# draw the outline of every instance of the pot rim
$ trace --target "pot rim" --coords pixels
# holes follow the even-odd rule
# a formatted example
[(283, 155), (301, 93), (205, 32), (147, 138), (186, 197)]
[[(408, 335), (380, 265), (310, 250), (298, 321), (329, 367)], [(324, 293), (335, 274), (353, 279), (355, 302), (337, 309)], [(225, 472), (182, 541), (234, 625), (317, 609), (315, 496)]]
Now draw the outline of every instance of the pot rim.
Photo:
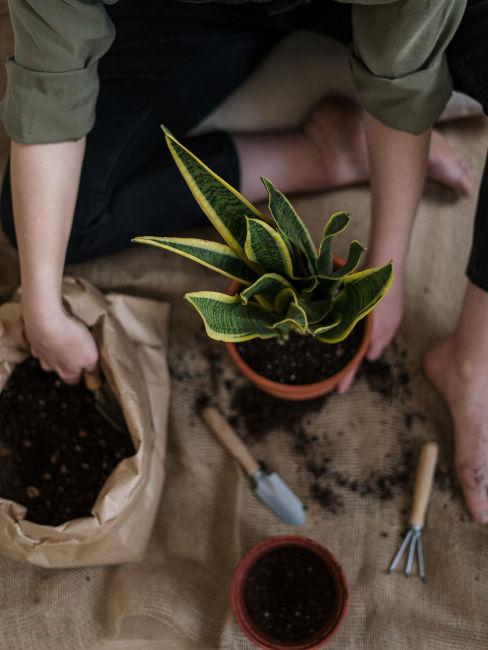
[[(263, 540), (249, 550), (241, 560), (235, 571), (232, 583), (231, 594), (232, 611), (238, 624), (249, 639), (263, 648), (271, 650), (312, 650), (329, 641), (335, 634), (344, 620), (348, 610), (348, 592), (346, 579), (342, 568), (332, 553), (316, 541), (307, 537), (295, 535), (279, 535)], [(245, 606), (243, 592), (246, 581), (251, 569), (259, 559), (272, 550), (287, 546), (298, 546), (312, 552), (323, 561), (334, 582), (337, 601), (329, 622), (310, 639), (300, 642), (281, 642), (277, 641), (253, 625)]]

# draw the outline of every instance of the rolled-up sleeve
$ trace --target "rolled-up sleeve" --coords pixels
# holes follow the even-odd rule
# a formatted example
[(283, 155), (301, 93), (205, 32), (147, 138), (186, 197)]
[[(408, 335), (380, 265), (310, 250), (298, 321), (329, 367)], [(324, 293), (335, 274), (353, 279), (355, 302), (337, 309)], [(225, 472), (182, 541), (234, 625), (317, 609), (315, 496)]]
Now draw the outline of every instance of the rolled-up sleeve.
[(0, 105), (0, 114), (8, 135), (15, 141), (28, 144), (47, 143), (78, 139), (86, 135), (95, 123), (95, 107), (99, 88), (97, 68), (98, 61), (112, 44), (116, 33), (101, 0), (10, 0), (9, 5), (13, 28), (15, 45), (14, 56), (6, 61), (7, 79), (6, 93)]
[(353, 77), (359, 100), (366, 110), (386, 125), (404, 131), (416, 134), (421, 133), (433, 125), (443, 110), (452, 92), (452, 83), (446, 56), (446, 49), (460, 22), (466, 6), (466, 0), (399, 0), (382, 5), (356, 5), (352, 6), (353, 50), (351, 61)]

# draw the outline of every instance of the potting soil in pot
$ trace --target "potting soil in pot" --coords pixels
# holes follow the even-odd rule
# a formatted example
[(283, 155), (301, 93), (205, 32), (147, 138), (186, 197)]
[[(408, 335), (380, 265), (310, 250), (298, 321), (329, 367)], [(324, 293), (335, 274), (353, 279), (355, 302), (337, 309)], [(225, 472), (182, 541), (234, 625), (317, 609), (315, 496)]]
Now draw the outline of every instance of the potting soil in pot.
[(47, 373), (41, 370), (36, 360), (30, 358), (16, 367), (0, 396), (0, 497), (12, 500), (27, 508), (26, 519), (39, 524), (58, 525), (72, 519), (88, 516), (102, 486), (119, 461), (136, 453), (131, 437), (116, 430), (95, 410), (95, 396), (82, 385), (68, 386), (61, 382), (55, 373)]
[(323, 561), (314, 553), (298, 546), (289, 545), (271, 551), (262, 556), (252, 567), (247, 577), (244, 588), (244, 603), (250, 618), (256, 627), (277, 641), (290, 642), (306, 641), (324, 628), (334, 609), (336, 592), (333, 579)]
[(255, 339), (237, 344), (237, 349), (246, 363), (258, 374), (273, 381), (293, 385), (300, 385), (314, 383), (328, 378), (342, 370), (353, 357), (359, 348), (363, 335), (364, 328), (362, 320), (343, 342), (332, 344), (323, 343), (309, 335), (302, 335), (292, 332), (286, 343), (279, 339)]

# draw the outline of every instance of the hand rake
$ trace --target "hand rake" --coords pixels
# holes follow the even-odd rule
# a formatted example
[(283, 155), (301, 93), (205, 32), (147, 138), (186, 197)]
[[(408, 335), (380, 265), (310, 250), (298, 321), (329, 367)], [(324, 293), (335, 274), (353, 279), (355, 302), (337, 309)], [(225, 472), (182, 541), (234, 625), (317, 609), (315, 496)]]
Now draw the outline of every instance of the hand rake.
[(422, 539), (422, 533), (424, 526), (426, 513), (431, 493), (438, 454), (438, 447), (436, 443), (430, 442), (423, 446), (419, 457), (409, 523), (410, 527), (406, 534), (402, 543), (387, 572), (392, 573), (398, 566), (405, 554), (407, 558), (404, 572), (407, 577), (411, 575), (416, 555), (418, 560), (419, 577), (425, 582), (426, 581), (424, 557)]

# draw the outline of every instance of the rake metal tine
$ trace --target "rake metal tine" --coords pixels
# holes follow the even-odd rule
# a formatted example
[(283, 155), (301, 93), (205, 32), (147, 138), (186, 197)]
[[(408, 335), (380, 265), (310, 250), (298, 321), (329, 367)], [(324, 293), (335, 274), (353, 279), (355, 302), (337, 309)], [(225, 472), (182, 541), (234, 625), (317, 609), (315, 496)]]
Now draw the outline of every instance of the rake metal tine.
[(418, 533), (419, 532), (415, 531), (410, 545), (407, 563), (404, 574), (408, 577), (410, 576), (412, 571), (415, 555), (415, 550), (417, 545), (418, 537)]
[(387, 573), (392, 573), (398, 566), (405, 552), (414, 533), (414, 532), (411, 528), (405, 536), (403, 541), (389, 568)]
[(426, 582), (425, 566), (424, 559), (423, 544), (422, 539), (422, 535), (420, 532), (418, 539), (417, 549), (418, 551), (419, 573), (419, 575), (423, 582)]
[(425, 522), (425, 517), (432, 488), (439, 447), (433, 442), (428, 442), (422, 447), (418, 461), (409, 522), (410, 528), (390, 566), (388, 572), (390, 573), (396, 569), (408, 547), (408, 555), (404, 572), (407, 577), (411, 575), (416, 555), (418, 560), (418, 574), (424, 583), (426, 579), (422, 533)]

